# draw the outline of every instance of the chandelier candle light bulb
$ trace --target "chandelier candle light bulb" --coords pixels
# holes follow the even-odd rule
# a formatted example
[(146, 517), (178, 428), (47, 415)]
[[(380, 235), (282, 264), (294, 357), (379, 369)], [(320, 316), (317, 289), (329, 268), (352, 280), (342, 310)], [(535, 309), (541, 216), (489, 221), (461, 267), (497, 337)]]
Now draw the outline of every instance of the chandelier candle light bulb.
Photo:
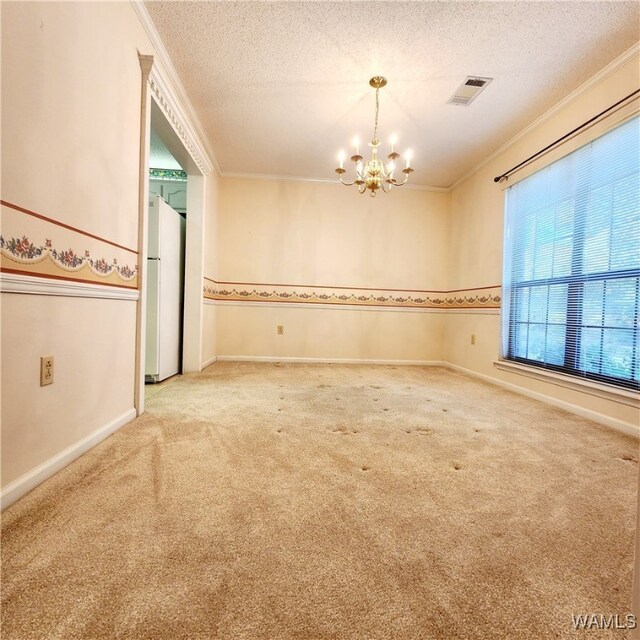
[(376, 90), (376, 106), (373, 136), (368, 145), (371, 149), (371, 158), (363, 164), (364, 159), (360, 154), (359, 148), (360, 142), (357, 136), (353, 138), (352, 144), (355, 148), (355, 154), (350, 158), (355, 165), (356, 176), (352, 182), (345, 182), (343, 176), (346, 172), (344, 165), (345, 155), (342, 150), (338, 156), (340, 166), (335, 170), (341, 183), (347, 186), (357, 185), (359, 192), (363, 193), (368, 190), (371, 196), (375, 196), (377, 191), (381, 189), (385, 193), (389, 192), (393, 186), (400, 187), (407, 183), (409, 175), (413, 170), (410, 165), (412, 156), (411, 149), (405, 153), (406, 165), (402, 171), (404, 178), (400, 181), (393, 177), (393, 173), (396, 168), (396, 161), (401, 155), (395, 151), (395, 145), (398, 137), (394, 133), (390, 139), (391, 151), (387, 156), (387, 164), (378, 158), (378, 150), (380, 143), (378, 136), (379, 90), (387, 84), (387, 80), (381, 76), (374, 76), (368, 83)]

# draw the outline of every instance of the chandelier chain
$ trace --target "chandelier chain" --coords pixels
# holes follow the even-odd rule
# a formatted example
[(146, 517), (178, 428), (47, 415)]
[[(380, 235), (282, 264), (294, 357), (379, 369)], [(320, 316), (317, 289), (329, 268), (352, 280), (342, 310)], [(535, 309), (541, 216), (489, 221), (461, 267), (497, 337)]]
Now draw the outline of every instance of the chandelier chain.
[(377, 131), (378, 125), (379, 103), (379, 88), (376, 88), (376, 106), (375, 121), (374, 128), (373, 141), (377, 143)]

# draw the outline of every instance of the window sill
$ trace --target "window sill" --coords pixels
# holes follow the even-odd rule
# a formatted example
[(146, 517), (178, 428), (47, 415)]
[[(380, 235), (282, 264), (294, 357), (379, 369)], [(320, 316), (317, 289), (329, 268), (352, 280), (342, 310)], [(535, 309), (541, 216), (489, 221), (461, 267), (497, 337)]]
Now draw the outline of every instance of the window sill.
[(499, 369), (549, 383), (576, 391), (592, 395), (636, 408), (640, 408), (640, 394), (634, 391), (588, 380), (584, 380), (568, 375), (554, 372), (501, 359), (493, 362), (494, 366)]

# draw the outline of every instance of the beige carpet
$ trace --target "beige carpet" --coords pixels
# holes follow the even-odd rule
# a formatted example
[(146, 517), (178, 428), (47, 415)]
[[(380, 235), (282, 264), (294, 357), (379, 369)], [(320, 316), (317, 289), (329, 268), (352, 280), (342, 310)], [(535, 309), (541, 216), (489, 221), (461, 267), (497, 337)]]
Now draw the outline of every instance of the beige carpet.
[(638, 465), (638, 441), (550, 407), (441, 368), (216, 363), (203, 374), (179, 377), (149, 397), (147, 412), (6, 511), (2, 522), (2, 638), (6, 640), (91, 638), (198, 639), (438, 639), (627, 638), (627, 631), (573, 631), (571, 615), (583, 612), (627, 614), (630, 606)]

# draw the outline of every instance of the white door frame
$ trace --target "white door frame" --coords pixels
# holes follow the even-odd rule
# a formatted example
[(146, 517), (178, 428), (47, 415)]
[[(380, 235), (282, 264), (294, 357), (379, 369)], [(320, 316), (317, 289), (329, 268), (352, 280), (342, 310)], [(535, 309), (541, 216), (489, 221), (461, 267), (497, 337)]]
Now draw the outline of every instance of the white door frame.
[[(202, 365), (203, 288), (205, 199), (207, 174), (213, 170), (213, 166), (199, 137), (195, 134), (192, 122), (186, 116), (174, 96), (174, 92), (160, 66), (154, 63), (154, 56), (139, 55), (142, 74), (138, 224), (138, 289), (139, 295), (136, 314), (136, 355), (134, 385), (134, 405), (138, 416), (144, 412), (145, 382), (146, 280), (149, 180), (149, 152), (152, 109), (169, 142), (168, 148), (187, 172), (187, 216), (185, 250), (185, 288), (183, 330), (183, 372), (201, 371)], [(164, 118), (159, 118), (159, 111)]]

